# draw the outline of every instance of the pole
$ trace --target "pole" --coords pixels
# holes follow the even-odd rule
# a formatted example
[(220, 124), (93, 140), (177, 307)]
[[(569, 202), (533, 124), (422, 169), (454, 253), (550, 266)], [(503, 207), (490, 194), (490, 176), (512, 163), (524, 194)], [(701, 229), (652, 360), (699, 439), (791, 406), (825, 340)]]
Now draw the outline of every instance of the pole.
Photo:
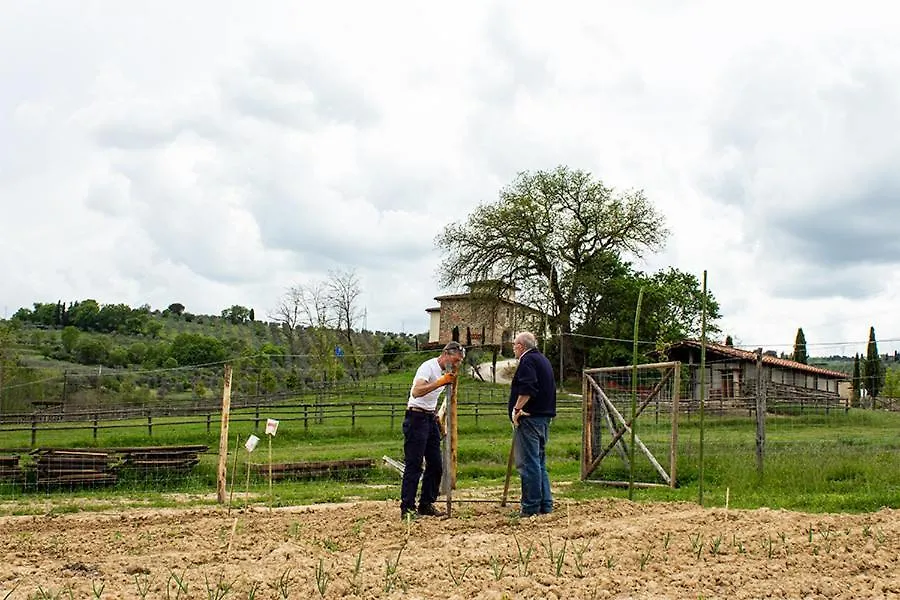
[(512, 470), (514, 463), (515, 437), (515, 430), (513, 430), (513, 434), (508, 459), (506, 473), (503, 492), (500, 505), (502, 507), (506, 506), (511, 477)]
[(231, 481), (229, 493), (228, 506), (228, 511), (229, 515), (232, 505), (233, 496), (234, 490), (234, 485), (236, 473), (236, 469), (238, 456), (238, 450), (240, 446), (240, 435), (239, 432), (236, 436), (236, 442), (233, 460), (233, 466), (231, 476)]
[(699, 465), (698, 496), (699, 504), (703, 507), (704, 495), (704, 433), (705, 411), (706, 381), (706, 345), (707, 313), (707, 271), (703, 270), (703, 275), (701, 332), (700, 385), (699, 418), (700, 423), (699, 432)]
[(636, 430), (637, 388), (639, 324), (643, 294), (643, 288), (640, 287), (635, 314), (634, 327), (632, 367), (631, 420), (629, 470), (629, 500), (633, 500), (634, 486), (634, 463)]
[(758, 477), (762, 478), (763, 474), (764, 466), (765, 428), (766, 400), (765, 379), (763, 373), (763, 348), (756, 348), (757, 359), (756, 372), (756, 457)]
[(559, 390), (563, 389), (564, 368), (563, 353), (563, 338), (562, 334), (561, 325), (558, 326), (559, 348), (560, 357), (559, 376)]
[(450, 422), (451, 472), (450, 485), (450, 489), (456, 489), (457, 480), (458, 450), (458, 397), (459, 375), (460, 370), (458, 365), (454, 370), (456, 377), (452, 385), (451, 392), (451, 396), (448, 411), (451, 417)]
[(232, 382), (232, 368), (231, 364), (226, 364), (224, 371), (224, 378), (221, 417), (218, 464), (217, 475), (217, 499), (220, 504), (224, 503), (226, 499), (227, 472), (226, 469), (228, 453), (228, 434), (230, 411), (231, 390)]

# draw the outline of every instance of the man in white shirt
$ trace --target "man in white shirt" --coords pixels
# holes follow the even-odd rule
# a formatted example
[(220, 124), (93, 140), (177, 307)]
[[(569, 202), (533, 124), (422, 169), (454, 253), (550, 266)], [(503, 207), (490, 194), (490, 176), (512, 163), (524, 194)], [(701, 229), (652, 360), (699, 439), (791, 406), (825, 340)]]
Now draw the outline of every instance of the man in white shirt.
[[(441, 433), (437, 412), (438, 399), (448, 385), (455, 381), (457, 368), (465, 356), (465, 349), (457, 342), (449, 342), (438, 357), (430, 359), (421, 364), (414, 377), (409, 396), (403, 425), (405, 466), (401, 490), (401, 519), (409, 515), (440, 516), (444, 514), (433, 505), (438, 495), (442, 472), (442, 459), (440, 447)], [(417, 505), (416, 498), (420, 477), (422, 481), (421, 492)], [(422, 467), (423, 457), (425, 463), (424, 476)]]

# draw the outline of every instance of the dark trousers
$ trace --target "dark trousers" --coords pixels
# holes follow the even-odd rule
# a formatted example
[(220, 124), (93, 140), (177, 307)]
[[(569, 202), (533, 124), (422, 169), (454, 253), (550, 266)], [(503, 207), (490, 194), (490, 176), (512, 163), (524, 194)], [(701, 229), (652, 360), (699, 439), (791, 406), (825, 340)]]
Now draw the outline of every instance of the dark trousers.
[[(407, 410), (402, 427), (405, 439), (404, 446), (404, 455), (405, 467), (401, 490), (401, 511), (416, 510), (416, 496), (420, 478), (422, 479), (421, 494), (418, 506), (427, 506), (437, 500), (442, 473), (442, 460), (440, 446), (440, 430), (435, 415)], [(423, 457), (425, 461), (424, 477), (422, 468)]]

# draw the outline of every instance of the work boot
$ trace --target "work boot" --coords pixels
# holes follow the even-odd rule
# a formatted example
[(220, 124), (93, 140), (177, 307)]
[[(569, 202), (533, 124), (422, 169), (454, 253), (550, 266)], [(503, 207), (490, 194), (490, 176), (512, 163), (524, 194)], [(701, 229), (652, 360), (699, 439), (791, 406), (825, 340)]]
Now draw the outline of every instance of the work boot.
[(418, 508), (418, 514), (424, 516), (428, 516), (441, 517), (446, 514), (440, 510), (433, 504), (427, 504)]

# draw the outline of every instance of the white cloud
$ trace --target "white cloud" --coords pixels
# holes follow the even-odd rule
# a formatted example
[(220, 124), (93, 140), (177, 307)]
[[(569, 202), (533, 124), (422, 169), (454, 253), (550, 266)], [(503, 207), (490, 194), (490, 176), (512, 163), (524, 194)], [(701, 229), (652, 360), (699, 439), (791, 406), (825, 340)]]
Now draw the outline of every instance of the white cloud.
[(162, 2), (151, 11), (98, 1), (81, 7), (37, 2), (8, 7), (0, 24), (0, 72), (6, 73), (0, 103), (1, 268), (5, 277), (0, 304), (11, 310), (34, 301), (86, 298), (161, 307), (178, 300), (195, 312), (216, 312), (234, 303), (254, 306), (262, 316), (288, 285), (323, 277), (334, 268), (358, 268), (370, 328), (424, 331), (436, 288), (434, 234), (498, 193), (521, 170), (568, 165), (589, 170), (615, 188), (644, 188), (666, 217), (673, 234), (664, 253), (646, 258), (647, 269), (670, 265), (700, 275), (704, 269), (723, 309), (723, 328), (748, 344), (790, 344), (799, 325), (811, 344), (865, 339), (870, 323), (886, 336), (900, 337), (900, 320), (892, 309), (900, 288), (896, 273), (900, 143), (896, 137), (900, 76), (896, 14), (878, 3), (790, 5), (763, 2), (745, 7), (710, 2), (601, 4), (571, 1), (554, 9), (532, 2), (463, 3), (452, 10), (419, 3), (310, 5), (270, 1), (250, 7)]

